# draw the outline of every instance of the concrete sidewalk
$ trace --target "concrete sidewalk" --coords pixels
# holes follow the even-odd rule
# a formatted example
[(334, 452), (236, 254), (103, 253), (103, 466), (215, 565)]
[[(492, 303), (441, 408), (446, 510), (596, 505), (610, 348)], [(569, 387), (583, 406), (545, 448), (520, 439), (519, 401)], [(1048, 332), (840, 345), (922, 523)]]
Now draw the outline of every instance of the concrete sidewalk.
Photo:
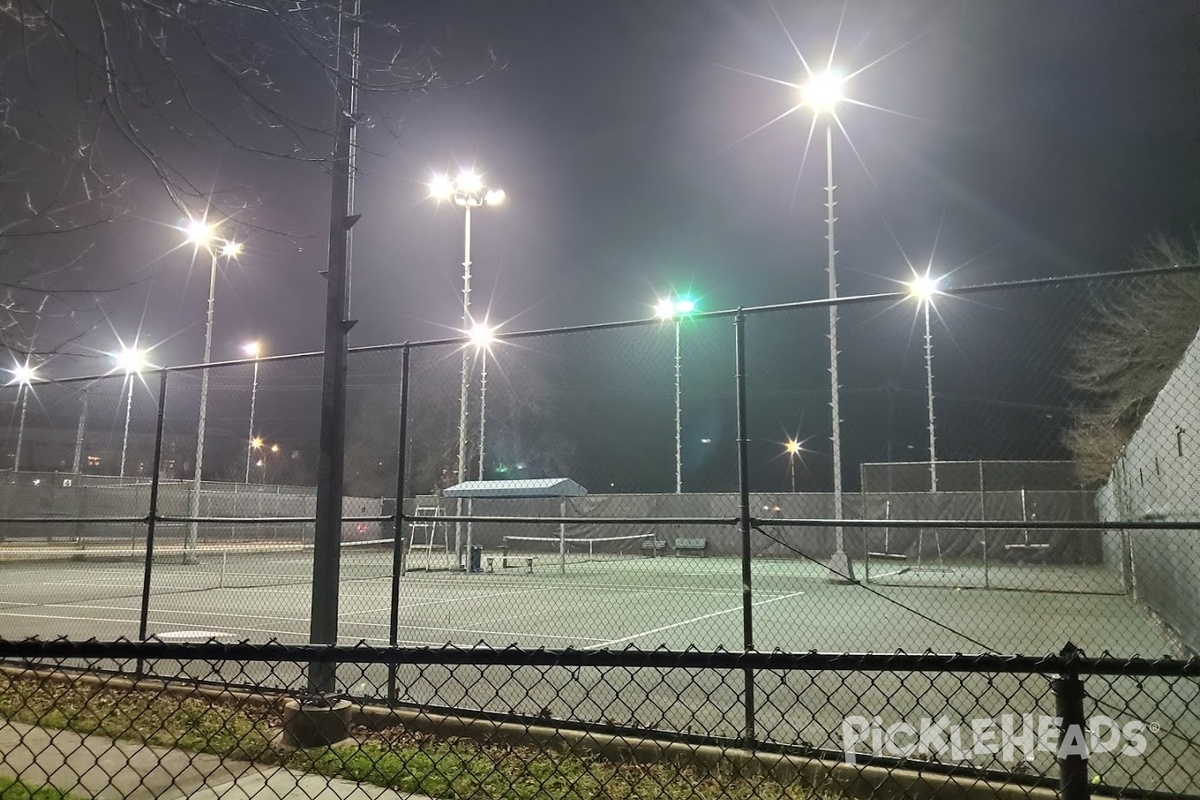
[(167, 748), (144, 745), (11, 722), (0, 723), (0, 774), (18, 777), (31, 786), (49, 784), (62, 791), (103, 800), (165, 798), (192, 798), (196, 800), (271, 800), (275, 798), (308, 798), (312, 800), (429, 800), (422, 795), (409, 794), (345, 780)]

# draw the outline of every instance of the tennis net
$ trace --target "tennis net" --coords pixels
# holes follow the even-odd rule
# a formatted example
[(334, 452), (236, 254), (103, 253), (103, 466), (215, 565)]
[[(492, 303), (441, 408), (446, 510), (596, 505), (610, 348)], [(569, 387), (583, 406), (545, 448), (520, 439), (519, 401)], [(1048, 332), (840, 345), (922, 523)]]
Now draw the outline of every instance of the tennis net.
[(515, 559), (533, 557), (546, 560), (550, 563), (579, 564), (635, 558), (655, 554), (656, 534), (645, 534), (584, 538), (525, 536), (504, 536), (503, 565), (509, 567), (525, 566)]

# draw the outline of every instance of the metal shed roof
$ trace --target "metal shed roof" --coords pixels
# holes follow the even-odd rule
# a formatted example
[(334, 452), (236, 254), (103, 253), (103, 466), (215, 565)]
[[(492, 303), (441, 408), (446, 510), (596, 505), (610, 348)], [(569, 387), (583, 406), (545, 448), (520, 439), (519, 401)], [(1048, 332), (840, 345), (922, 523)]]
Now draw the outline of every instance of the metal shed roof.
[(444, 497), (487, 498), (550, 497), (583, 496), (587, 494), (587, 490), (570, 478), (538, 478), (534, 479), (469, 481), (447, 488), (442, 493)]

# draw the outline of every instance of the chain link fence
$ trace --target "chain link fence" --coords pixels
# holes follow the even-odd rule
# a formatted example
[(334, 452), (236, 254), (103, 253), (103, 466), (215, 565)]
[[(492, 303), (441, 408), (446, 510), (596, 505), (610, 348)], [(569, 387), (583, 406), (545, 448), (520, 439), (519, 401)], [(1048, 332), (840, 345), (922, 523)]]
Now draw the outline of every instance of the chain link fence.
[[(1200, 388), (1195, 269), (948, 290), (925, 305), (899, 294), (837, 300), (840, 386), (830, 386), (828, 301), (500, 336), (489, 348), (448, 340), (351, 351), (338, 592), (313, 597), (314, 527), (321, 382), (320, 358), (302, 355), (0, 388), (8, 422), (0, 432), (0, 637), (131, 638), (151, 650), (108, 652), (72, 666), (118, 674), (294, 694), (306, 683), (308, 651), (228, 651), (153, 660), (153, 649), (197, 641), (306, 642), (313, 609), (337, 609), (339, 641), (394, 648), (488, 645), (521, 650), (400, 650), (345, 660), (336, 677), (343, 695), (432, 714), (633, 732), (667, 732), (677, 740), (750, 744), (753, 752), (826, 757), (852, 717), (853, 753), (877, 765), (890, 728), (932, 718), (1038, 720), (1066, 695), (1054, 680), (1086, 681), (1082, 715), (1159, 725), (1146, 763), (1093, 752), (1091, 778), (1117, 791), (1194, 793), (1194, 662), (1128, 659), (1194, 656), (1200, 646), (1200, 549), (1197, 545), (1195, 399)], [(897, 661), (734, 662), (719, 651), (975, 653), (967, 662)], [(1037, 791), (1054, 765), (979, 763), (971, 756), (967, 786), (1006, 771), (1008, 783)], [(1056, 654), (1065, 643), (1115, 658), (1064, 672), (997, 654)], [(729, 796), (798, 796), (850, 788), (795, 780), (743, 786)], [(937, 757), (915, 770), (920, 776), (964, 759)], [(695, 788), (734, 772), (687, 773)], [(408, 775), (398, 786), (447, 797)], [(658, 662), (652, 648), (664, 648), (684, 662)], [(835, 390), (841, 413), (836, 435), (830, 408)]]
[[(514, 643), (524, 646), (649, 646), (849, 651), (927, 648), (949, 652), (1047, 653), (1069, 638), (1088, 650), (1125, 655), (1193, 654), (1200, 644), (1195, 492), (1196, 314), (1187, 314), (1197, 271), (1175, 270), (947, 290), (924, 305), (901, 293), (838, 300), (840, 424), (834, 449), (826, 301), (501, 336), (488, 347), (447, 341), (354, 350), (349, 361), (342, 542), (341, 635), (375, 644)], [(11, 588), (0, 614), (0, 633), (306, 640), (311, 591), (321, 377), (319, 356), (287, 356), (1, 388), (10, 412), (0, 445), (0, 568)]]
[[(609, 650), (315, 648), (280, 644), (0, 641), (0, 747), (6, 771), (30, 787), (49, 785), (73, 795), (102, 797), (173, 789), (204, 797), (240, 792), (262, 796), (350, 797), (368, 785), (433, 797), (985, 797), (1194, 796), (1200, 793), (1196, 661), (1089, 658), (1069, 646), (1053, 657), (783, 654)], [(342, 690), (319, 698), (305, 695), (304, 673), (316, 663), (336, 665)]]

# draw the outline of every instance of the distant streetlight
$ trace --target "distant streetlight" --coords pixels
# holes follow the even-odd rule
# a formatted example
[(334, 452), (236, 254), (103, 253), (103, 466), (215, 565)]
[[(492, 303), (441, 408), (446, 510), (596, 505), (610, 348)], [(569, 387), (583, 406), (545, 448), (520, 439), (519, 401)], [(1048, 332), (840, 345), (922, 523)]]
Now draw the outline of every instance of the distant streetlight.
[[(813, 74), (800, 90), (802, 105), (809, 107), (817, 118), (824, 115), (827, 177), (826, 195), (827, 215), (827, 267), (830, 300), (837, 300), (836, 262), (832, 138), (836, 107), (844, 98), (844, 79), (834, 71)], [(831, 302), (829, 308), (830, 373), (834, 498), (834, 517), (840, 523), (843, 518), (843, 499), (841, 454), (837, 330), (838, 310), (836, 302)], [(829, 579), (836, 581), (853, 581), (853, 567), (845, 551), (844, 529), (840, 524), (835, 527), (835, 551), (830, 561)]]
[[(188, 242), (194, 245), (197, 251), (203, 249), (209, 254), (210, 266), (210, 275), (205, 332), (205, 343), (202, 363), (206, 365), (211, 361), (211, 352), (216, 284), (219, 258), (234, 259), (242, 252), (242, 245), (235, 241), (220, 238), (217, 226), (211, 224), (204, 218), (190, 220), (182, 228)], [(189, 506), (190, 521), (184, 543), (185, 557), (189, 562), (194, 560), (198, 533), (198, 520), (200, 506), (208, 389), (209, 385), (209, 369), (205, 366), (201, 371), (200, 404), (193, 482)]]
[(801, 451), (801, 443), (793, 439), (789, 439), (785, 445), (785, 452), (788, 456), (788, 470), (790, 481), (791, 491), (794, 495), (796, 491), (795, 462)]
[(693, 299), (685, 297), (660, 298), (655, 305), (656, 316), (663, 320), (673, 321), (674, 333), (675, 408), (675, 490), (677, 494), (682, 492), (682, 448), (681, 425), (681, 320), (695, 311), (697, 306)]
[(28, 396), (30, 389), (30, 385), (35, 379), (35, 368), (26, 363), (22, 364), (17, 364), (9, 370), (12, 377), (8, 383), (17, 385), (20, 398), (20, 407), (18, 435), (14, 457), (13, 468), (14, 473), (19, 472), (22, 449), (27, 407)]
[(254, 465), (261, 468), (261, 484), (266, 484), (267, 458), (267, 453), (278, 454), (281, 448), (278, 443), (272, 444), (268, 446), (261, 437), (255, 436), (250, 442), (251, 449), (259, 451), (259, 456)]
[[(250, 401), (249, 428), (248, 440), (252, 444), (255, 439), (254, 434), (254, 429), (256, 402), (256, 397), (259, 369), (259, 359), (261, 352), (261, 342), (254, 341), (243, 345), (242, 349), (245, 354), (254, 358), (251, 396)], [(248, 486), (252, 447), (247, 446), (244, 481)]]
[(122, 447), (119, 468), (119, 477), (123, 479), (125, 474), (128, 441), (131, 415), (132, 397), (135, 378), (147, 365), (145, 351), (132, 347), (123, 347), (121, 351), (113, 354), (117, 369), (124, 372), (127, 385), (127, 398)]
[(939, 293), (940, 279), (931, 277), (928, 272), (922, 276), (916, 276), (909, 284), (910, 295), (920, 303), (924, 319), (924, 338), (927, 398), (927, 412), (929, 447), (930, 492), (937, 492), (936, 441), (933, 384), (932, 345), (930, 315), (930, 309), (935, 295)]
[[(502, 204), (506, 198), (504, 190), (486, 187), (480, 175), (470, 168), (460, 171), (454, 179), (446, 175), (435, 175), (429, 184), (430, 196), (439, 201), (451, 202), (464, 209), (463, 309), (462, 330), (467, 335), (474, 327), (470, 312), (471, 292), (471, 209)], [(470, 379), (470, 354), (465, 346), (462, 351), (458, 455), (458, 479), (460, 483), (467, 479), (467, 452), (468, 394)], [(455, 529), (456, 535), (455, 549), (458, 566), (462, 567), (462, 523), (458, 522)], [(461, 517), (462, 504), (461, 498), (457, 501), (456, 514)]]

